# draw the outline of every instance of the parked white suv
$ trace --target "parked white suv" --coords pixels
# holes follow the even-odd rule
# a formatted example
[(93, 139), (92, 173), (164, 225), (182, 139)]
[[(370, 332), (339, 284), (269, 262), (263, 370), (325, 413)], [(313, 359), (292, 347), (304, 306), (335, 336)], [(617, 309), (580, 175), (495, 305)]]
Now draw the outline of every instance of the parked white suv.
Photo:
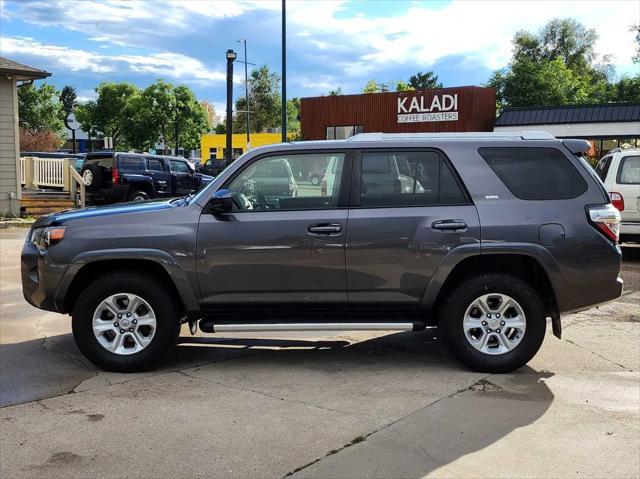
[(603, 182), (611, 198), (611, 202), (621, 213), (622, 220), (620, 233), (621, 241), (640, 241), (640, 149), (614, 149), (609, 152), (600, 161), (596, 167), (596, 172)]

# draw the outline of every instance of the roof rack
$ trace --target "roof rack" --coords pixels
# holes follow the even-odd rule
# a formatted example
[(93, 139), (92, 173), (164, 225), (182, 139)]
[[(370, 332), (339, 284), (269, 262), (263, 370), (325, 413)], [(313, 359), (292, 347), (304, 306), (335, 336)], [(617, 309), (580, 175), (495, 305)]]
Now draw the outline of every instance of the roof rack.
[(542, 131), (507, 131), (503, 132), (480, 132), (458, 133), (362, 133), (354, 135), (347, 139), (348, 142), (376, 142), (400, 140), (418, 140), (451, 139), (462, 139), (466, 140), (483, 139), (487, 140), (496, 139), (511, 139), (534, 140), (551, 140), (556, 139), (552, 134)]

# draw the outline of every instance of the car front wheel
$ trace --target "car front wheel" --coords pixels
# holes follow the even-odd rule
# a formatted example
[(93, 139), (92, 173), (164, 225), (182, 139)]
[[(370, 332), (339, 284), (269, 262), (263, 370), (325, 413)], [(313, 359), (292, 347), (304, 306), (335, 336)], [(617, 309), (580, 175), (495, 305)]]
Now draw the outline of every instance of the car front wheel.
[(179, 318), (180, 314), (172, 295), (163, 285), (147, 275), (122, 271), (110, 273), (97, 279), (88, 285), (79, 297), (73, 310), (72, 327), (75, 340), (82, 353), (92, 362), (101, 368), (109, 371), (128, 372), (141, 371), (154, 368), (176, 344), (180, 329)]
[(500, 273), (494, 273), (466, 279), (457, 285), (447, 297), (440, 311), (439, 325), (449, 349), (456, 358), (471, 369), (491, 373), (505, 373), (523, 366), (537, 353), (543, 342), (546, 326), (545, 310), (541, 300), (533, 288), (526, 282), (514, 276)]

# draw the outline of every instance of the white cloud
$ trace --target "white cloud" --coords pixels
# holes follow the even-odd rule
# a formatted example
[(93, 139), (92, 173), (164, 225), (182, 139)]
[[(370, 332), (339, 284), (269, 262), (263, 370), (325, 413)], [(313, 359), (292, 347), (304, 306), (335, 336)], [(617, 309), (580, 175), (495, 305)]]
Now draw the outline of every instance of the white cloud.
[(0, 42), (0, 50), (3, 55), (17, 54), (38, 57), (58, 68), (65, 68), (75, 72), (84, 71), (95, 73), (121, 72), (125, 70), (131, 73), (146, 74), (154, 74), (187, 83), (212, 84), (224, 81), (226, 77), (225, 73), (207, 68), (203, 63), (196, 59), (185, 55), (169, 52), (156, 53), (145, 55), (105, 55), (88, 51), (53, 45), (47, 45), (28, 37), (1, 37)]
[(188, 34), (212, 19), (220, 19), (236, 17), (255, 10), (273, 10), (279, 7), (280, 2), (249, 0), (145, 0), (24, 0), (17, 4), (17, 16), (23, 21), (41, 26), (54, 27), (85, 33), (99, 32), (99, 35), (90, 36), (90, 40), (103, 42), (107, 41), (120, 46), (134, 46), (151, 41), (159, 36), (174, 37)]
[(438, 60), (453, 55), (460, 55), (472, 62), (493, 69), (506, 65), (511, 57), (512, 39), (517, 30), (523, 29), (535, 32), (551, 19), (571, 17), (596, 30), (600, 36), (595, 48), (599, 54), (612, 54), (614, 64), (627, 64), (634, 51), (633, 36), (628, 27), (638, 19), (629, 17), (630, 7), (634, 2), (610, 0), (606, 2), (562, 1), (455, 1), (440, 9), (432, 9), (427, 5), (413, 2), (405, 13), (388, 18), (338, 15), (344, 7), (344, 2), (292, 3), (288, 17), (299, 31), (300, 42), (308, 40), (310, 46), (322, 51), (331, 50), (338, 53), (347, 51), (356, 56), (355, 61), (343, 62), (346, 75), (356, 75), (361, 67), (370, 70), (401, 64), (431, 65)]

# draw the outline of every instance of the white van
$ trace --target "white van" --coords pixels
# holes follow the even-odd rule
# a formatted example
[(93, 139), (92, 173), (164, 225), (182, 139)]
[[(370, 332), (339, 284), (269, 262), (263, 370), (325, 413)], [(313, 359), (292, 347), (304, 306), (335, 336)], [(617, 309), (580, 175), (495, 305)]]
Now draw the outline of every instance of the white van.
[(596, 167), (595, 171), (602, 180), (611, 198), (611, 202), (621, 213), (622, 220), (620, 233), (621, 241), (629, 241), (640, 242), (640, 149), (621, 149), (610, 150), (600, 161)]

